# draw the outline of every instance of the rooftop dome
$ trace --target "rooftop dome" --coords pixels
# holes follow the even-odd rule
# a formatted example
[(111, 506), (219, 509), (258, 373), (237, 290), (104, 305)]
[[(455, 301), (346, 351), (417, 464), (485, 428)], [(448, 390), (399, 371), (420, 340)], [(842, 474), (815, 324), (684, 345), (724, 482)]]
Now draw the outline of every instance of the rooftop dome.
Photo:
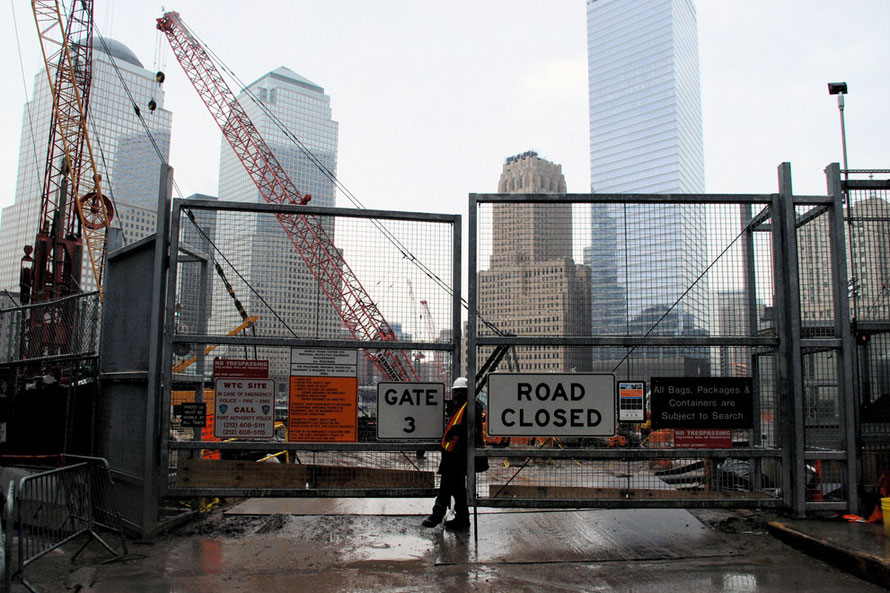
[(133, 52), (127, 46), (120, 42), (110, 38), (106, 38), (95, 36), (93, 39), (93, 48), (110, 56), (117, 60), (121, 60), (144, 69), (143, 65)]

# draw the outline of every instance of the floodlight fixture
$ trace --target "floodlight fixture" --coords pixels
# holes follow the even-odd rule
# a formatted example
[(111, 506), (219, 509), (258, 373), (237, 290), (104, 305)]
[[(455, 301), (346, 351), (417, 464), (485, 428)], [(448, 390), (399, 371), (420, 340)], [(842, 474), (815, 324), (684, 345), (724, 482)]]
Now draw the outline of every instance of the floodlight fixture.
[(847, 181), (848, 172), (846, 139), (844, 115), (844, 96), (848, 91), (846, 82), (828, 82), (829, 95), (837, 95), (837, 99), (840, 118), (844, 175), (844, 180)]
[(828, 85), (829, 94), (834, 95), (838, 95), (847, 94), (848, 91), (846, 82), (829, 82)]

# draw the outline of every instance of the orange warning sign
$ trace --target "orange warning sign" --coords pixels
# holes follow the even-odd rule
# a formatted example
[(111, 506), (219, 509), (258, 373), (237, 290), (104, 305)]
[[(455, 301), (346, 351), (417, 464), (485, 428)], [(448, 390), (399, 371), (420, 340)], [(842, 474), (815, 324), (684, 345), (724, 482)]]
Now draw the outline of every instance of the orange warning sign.
[(319, 377), (291, 376), (290, 381), (288, 415), (288, 442), (358, 442), (358, 379), (354, 377)]

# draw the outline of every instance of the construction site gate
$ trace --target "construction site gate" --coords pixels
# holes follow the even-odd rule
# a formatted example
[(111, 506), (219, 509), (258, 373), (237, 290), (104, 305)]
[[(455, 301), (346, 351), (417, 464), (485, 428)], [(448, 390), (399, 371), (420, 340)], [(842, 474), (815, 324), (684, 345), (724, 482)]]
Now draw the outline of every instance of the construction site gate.
[[(444, 399), (457, 366), (460, 329), (460, 216), (182, 199), (174, 200), (161, 365), (160, 436), (161, 498), (218, 497), (432, 496), (435, 492), (439, 442), (444, 422)], [(296, 239), (282, 231), (283, 225), (304, 235)]]
[[(857, 511), (852, 340), (848, 303), (843, 193), (837, 164), (828, 167), (829, 196), (802, 196), (792, 193), (790, 164), (779, 166), (779, 192), (768, 195), (557, 194), (523, 193), (469, 195), (468, 376), (474, 376), (493, 350), (507, 347), (510, 351), (495, 374), (479, 377), (486, 415), (477, 419), (470, 405), (469, 425), (484, 423), (486, 447), (470, 449), (472, 458), (488, 457), (490, 469), (470, 476), (471, 503), (492, 507), (779, 507), (797, 514), (815, 510)], [(531, 178), (520, 192), (545, 191)]]

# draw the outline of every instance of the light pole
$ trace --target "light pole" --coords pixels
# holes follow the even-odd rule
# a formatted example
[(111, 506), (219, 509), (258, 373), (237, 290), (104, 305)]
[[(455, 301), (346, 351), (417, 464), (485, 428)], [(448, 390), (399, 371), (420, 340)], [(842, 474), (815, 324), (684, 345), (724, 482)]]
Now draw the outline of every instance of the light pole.
[(828, 84), (829, 95), (837, 95), (838, 105), (840, 116), (842, 143), (842, 149), (844, 177), (847, 182), (848, 170), (845, 131), (844, 110), (844, 95), (848, 93), (846, 82), (834, 82)]

